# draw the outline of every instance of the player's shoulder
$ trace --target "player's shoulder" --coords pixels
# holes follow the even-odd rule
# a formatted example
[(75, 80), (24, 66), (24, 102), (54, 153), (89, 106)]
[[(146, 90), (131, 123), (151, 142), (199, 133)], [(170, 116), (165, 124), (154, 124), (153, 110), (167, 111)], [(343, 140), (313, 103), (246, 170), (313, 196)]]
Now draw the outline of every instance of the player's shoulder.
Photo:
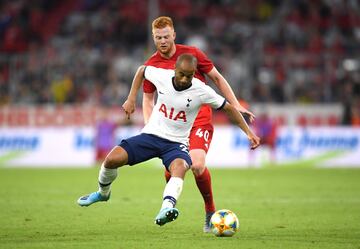
[(202, 81), (199, 79), (194, 77), (192, 80), (192, 85), (194, 89), (204, 89), (206, 88), (206, 84)]
[(196, 48), (198, 47), (192, 46), (181, 44), (176, 44), (176, 49), (181, 53), (190, 53), (196, 55), (198, 50), (200, 49)]
[(166, 69), (150, 65), (146, 65), (145, 70), (145, 75), (152, 74), (166, 75), (170, 75), (174, 74), (174, 70), (168, 69)]
[(189, 53), (196, 57), (198, 61), (199, 64), (207, 64), (208, 68), (204, 70), (202, 70), (202, 73), (208, 73), (212, 68), (213, 64), (211, 61), (203, 51), (198, 48), (194, 46), (183, 45), (181, 44), (177, 44), (177, 54), (179, 55), (185, 53)]
[(158, 52), (154, 52), (145, 62), (144, 65), (152, 65), (156, 64), (159, 60), (159, 57)]
[(145, 65), (145, 70), (159, 71), (168, 72), (172, 72), (175, 70), (171, 69), (167, 69), (159, 67), (152, 65)]

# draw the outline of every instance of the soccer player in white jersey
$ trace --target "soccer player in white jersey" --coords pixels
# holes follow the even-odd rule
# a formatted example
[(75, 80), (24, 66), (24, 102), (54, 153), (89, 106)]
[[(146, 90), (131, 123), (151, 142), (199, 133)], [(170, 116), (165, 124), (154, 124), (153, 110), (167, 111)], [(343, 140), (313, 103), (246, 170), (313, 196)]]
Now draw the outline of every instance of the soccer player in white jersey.
[(81, 206), (88, 206), (99, 201), (107, 201), (110, 196), (110, 186), (117, 176), (117, 168), (127, 165), (133, 165), (157, 157), (161, 158), (166, 168), (172, 176), (165, 187), (163, 194), (163, 202), (159, 212), (155, 219), (155, 223), (161, 226), (176, 219), (179, 213), (175, 206), (181, 193), (185, 174), (192, 164), (188, 151), (188, 138), (190, 131), (201, 105), (207, 104), (216, 109), (222, 109), (228, 114), (229, 118), (243, 130), (247, 136), (253, 149), (259, 146), (260, 140), (250, 129), (239, 112), (222, 97), (209, 87), (194, 77), (197, 64), (196, 58), (190, 54), (183, 54), (178, 57), (174, 70), (157, 68), (150, 66), (140, 66), (138, 72), (134, 78), (129, 95), (123, 106), (128, 118), (135, 111), (136, 96), (144, 78), (148, 79), (156, 86), (158, 93), (158, 99), (150, 118), (148, 122), (139, 135), (123, 140), (119, 145), (114, 147), (107, 156), (101, 167), (98, 180), (99, 184), (99, 190), (88, 195), (79, 198), (77, 203)]

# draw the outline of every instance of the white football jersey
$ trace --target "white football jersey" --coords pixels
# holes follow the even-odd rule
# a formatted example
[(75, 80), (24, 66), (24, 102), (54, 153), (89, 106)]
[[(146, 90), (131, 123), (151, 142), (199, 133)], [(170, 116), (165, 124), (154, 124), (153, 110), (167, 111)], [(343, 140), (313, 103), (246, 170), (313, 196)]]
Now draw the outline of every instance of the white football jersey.
[(192, 85), (190, 88), (180, 91), (175, 89), (172, 82), (175, 75), (174, 70), (158, 68), (151, 66), (147, 66), (145, 70), (144, 77), (155, 85), (157, 89), (158, 98), (151, 115), (149, 121), (142, 130), (143, 133), (152, 134), (178, 143), (188, 144), (188, 139), (192, 126), (202, 104), (209, 104), (212, 108), (219, 109), (225, 104), (225, 98), (219, 95), (211, 88), (197, 78), (192, 78)]

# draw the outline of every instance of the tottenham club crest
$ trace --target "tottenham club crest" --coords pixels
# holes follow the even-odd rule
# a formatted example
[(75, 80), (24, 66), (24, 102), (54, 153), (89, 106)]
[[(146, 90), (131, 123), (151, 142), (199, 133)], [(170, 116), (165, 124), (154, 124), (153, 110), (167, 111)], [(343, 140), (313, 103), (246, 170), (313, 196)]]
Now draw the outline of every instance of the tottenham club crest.
[(187, 102), (186, 107), (189, 107), (190, 105), (190, 101), (191, 103), (192, 99), (187, 98)]

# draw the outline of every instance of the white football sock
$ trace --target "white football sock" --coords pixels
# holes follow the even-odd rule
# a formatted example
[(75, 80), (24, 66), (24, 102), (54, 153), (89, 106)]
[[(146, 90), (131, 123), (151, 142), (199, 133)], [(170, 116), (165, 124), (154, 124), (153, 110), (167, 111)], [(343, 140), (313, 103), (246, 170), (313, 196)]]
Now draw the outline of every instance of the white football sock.
[(177, 200), (179, 197), (182, 191), (183, 183), (183, 179), (178, 177), (171, 177), (166, 186), (165, 187), (163, 194), (163, 202), (161, 208), (161, 210), (165, 208), (171, 208), (175, 207)]
[(117, 175), (117, 169), (113, 169), (105, 168), (103, 163), (100, 169), (98, 178), (99, 184), (99, 191), (101, 195), (105, 196), (109, 195), (110, 191), (111, 183), (116, 179)]

